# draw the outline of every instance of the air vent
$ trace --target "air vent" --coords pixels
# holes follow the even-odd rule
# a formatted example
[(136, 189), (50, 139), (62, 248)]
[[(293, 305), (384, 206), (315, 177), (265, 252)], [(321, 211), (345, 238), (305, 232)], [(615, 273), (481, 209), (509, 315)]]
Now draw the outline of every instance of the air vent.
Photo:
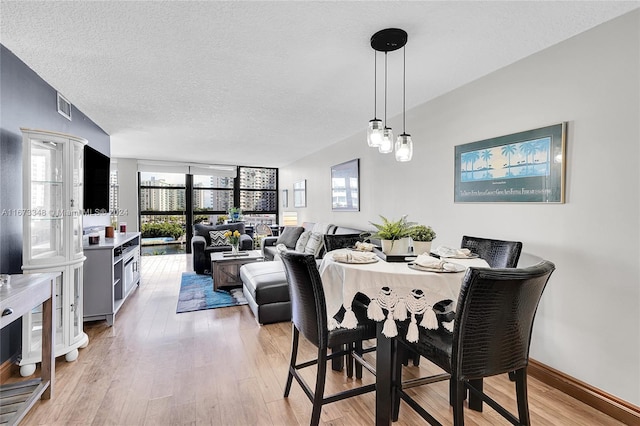
[(60, 114), (66, 118), (71, 121), (71, 103), (63, 96), (59, 93), (57, 93), (57, 109)]

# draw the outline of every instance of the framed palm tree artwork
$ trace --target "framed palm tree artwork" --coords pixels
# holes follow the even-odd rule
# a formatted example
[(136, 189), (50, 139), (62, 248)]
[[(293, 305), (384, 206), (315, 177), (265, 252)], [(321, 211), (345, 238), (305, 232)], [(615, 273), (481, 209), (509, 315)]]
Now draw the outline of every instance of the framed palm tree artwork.
[(546, 203), (564, 203), (565, 183), (565, 151), (567, 122), (554, 125), (455, 146), (455, 165), (454, 202), (523, 202)]

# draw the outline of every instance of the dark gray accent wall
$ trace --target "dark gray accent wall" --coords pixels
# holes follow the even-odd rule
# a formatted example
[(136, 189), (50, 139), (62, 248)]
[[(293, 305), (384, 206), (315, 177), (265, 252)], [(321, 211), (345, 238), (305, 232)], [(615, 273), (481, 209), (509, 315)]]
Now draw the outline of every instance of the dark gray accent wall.
[[(72, 106), (72, 121), (68, 120), (57, 112), (57, 91), (41, 78), (7, 48), (0, 44), (0, 273), (20, 274), (22, 264), (22, 218), (6, 212), (22, 208), (22, 142), (21, 127), (48, 130), (66, 133), (85, 138), (89, 141), (89, 145), (110, 157), (110, 138), (108, 134), (76, 108)], [(21, 340), (21, 321), (17, 321), (0, 332), (0, 364), (19, 351)], [(67, 97), (72, 104), (74, 100)]]

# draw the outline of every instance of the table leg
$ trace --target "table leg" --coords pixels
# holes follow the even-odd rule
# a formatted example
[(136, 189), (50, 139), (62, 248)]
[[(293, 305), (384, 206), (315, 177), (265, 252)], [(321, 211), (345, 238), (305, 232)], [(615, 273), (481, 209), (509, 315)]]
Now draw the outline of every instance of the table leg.
[(393, 355), (394, 355), (394, 347), (396, 343), (395, 339), (389, 338), (383, 335), (382, 332), (384, 322), (378, 322), (377, 327), (376, 358), (376, 426), (391, 426), (392, 400), (392, 373), (394, 365)]
[(54, 354), (55, 338), (55, 310), (53, 306), (53, 299), (55, 296), (55, 279), (51, 281), (52, 293), (50, 298), (43, 302), (42, 323), (42, 339), (41, 348), (42, 352), (41, 373), (41, 379), (43, 383), (49, 382), (49, 385), (42, 395), (42, 399), (49, 399), (53, 397), (55, 376), (55, 358)]

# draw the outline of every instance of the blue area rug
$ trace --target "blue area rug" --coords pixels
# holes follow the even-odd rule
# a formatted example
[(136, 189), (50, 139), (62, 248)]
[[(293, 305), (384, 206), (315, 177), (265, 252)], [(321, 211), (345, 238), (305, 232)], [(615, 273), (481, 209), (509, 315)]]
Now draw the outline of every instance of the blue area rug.
[(194, 311), (219, 308), (233, 306), (244, 305), (248, 304), (242, 292), (242, 288), (233, 288), (228, 291), (220, 289), (214, 292), (212, 277), (209, 275), (199, 275), (194, 272), (184, 272), (182, 275), (180, 291), (176, 313), (190, 312)]

